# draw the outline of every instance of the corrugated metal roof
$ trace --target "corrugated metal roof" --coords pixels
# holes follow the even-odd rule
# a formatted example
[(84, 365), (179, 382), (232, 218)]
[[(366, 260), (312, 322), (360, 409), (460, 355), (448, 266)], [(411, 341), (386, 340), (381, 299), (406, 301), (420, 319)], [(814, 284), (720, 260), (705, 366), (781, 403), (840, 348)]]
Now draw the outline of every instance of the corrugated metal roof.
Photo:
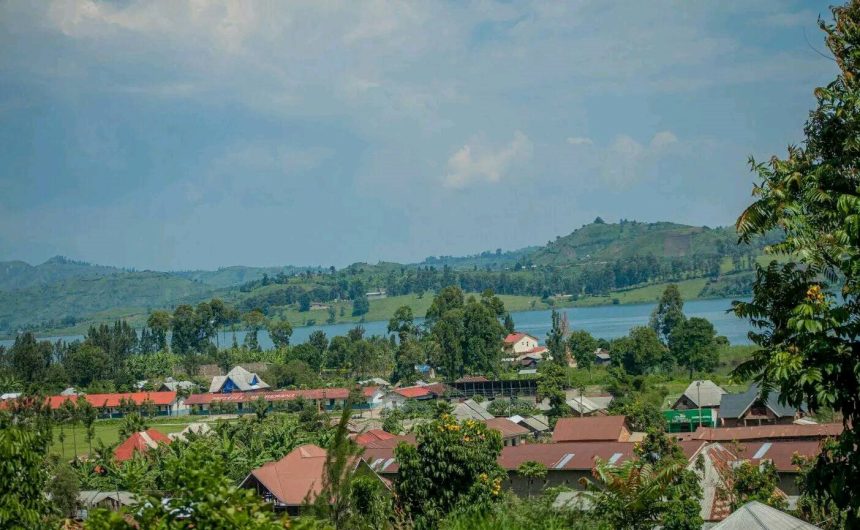
[(724, 428), (710, 428), (704, 427), (697, 429), (693, 435), (695, 439), (714, 441), (728, 441), (761, 440), (787, 438), (801, 438), (818, 439), (838, 436), (843, 432), (843, 425), (839, 423), (828, 423), (826, 424), (812, 424), (770, 425)]
[(786, 513), (756, 501), (752, 501), (741, 507), (717, 525), (713, 526), (711, 530), (754, 530), (758, 529), (767, 530), (814, 530), (820, 528), (811, 524), (796, 518)]
[(697, 406), (706, 407), (718, 407), (721, 403), (722, 396), (727, 393), (724, 389), (717, 385), (712, 380), (698, 380), (690, 383), (690, 384), (683, 393), (691, 402)]
[(557, 421), (552, 438), (552, 442), (583, 441), (619, 441), (625, 426), (625, 416), (592, 416), (590, 417), (574, 417), (562, 418)]
[[(757, 384), (752, 384), (746, 392), (738, 394), (726, 394), (722, 395), (720, 403), (719, 415), (721, 418), (732, 419), (740, 418), (755, 402), (759, 397), (760, 389)], [(768, 394), (766, 405), (777, 417), (788, 417), (793, 416), (798, 412), (796, 408), (786, 405), (782, 405), (779, 401), (780, 395), (777, 391), (773, 391)], [(805, 411), (805, 406), (800, 408)]]

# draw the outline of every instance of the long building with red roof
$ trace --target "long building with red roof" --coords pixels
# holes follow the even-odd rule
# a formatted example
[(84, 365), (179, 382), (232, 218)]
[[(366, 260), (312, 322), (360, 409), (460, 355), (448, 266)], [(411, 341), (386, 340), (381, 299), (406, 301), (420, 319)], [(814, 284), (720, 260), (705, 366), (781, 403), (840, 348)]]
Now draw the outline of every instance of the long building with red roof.
[[(303, 399), (327, 410), (331, 410), (346, 403), (350, 393), (349, 388), (319, 388), (317, 389), (265, 391), (256, 392), (194, 394), (185, 399), (185, 404), (191, 408), (194, 413), (207, 414), (219, 411), (227, 411), (239, 413), (252, 411), (254, 402), (261, 398), (270, 404), (287, 402)], [(372, 408), (381, 402), (383, 394), (379, 387), (369, 386), (361, 389), (362, 401), (353, 404), (353, 408), (358, 409)]]
[(47, 397), (46, 402), (51, 409), (57, 410), (67, 401), (74, 403), (81, 397), (98, 410), (100, 416), (114, 418), (123, 416), (123, 405), (132, 404), (137, 407), (142, 408), (150, 405), (154, 407), (158, 415), (173, 415), (179, 413), (183, 408), (183, 404), (176, 391), (161, 391), (159, 392), (137, 392), (67, 395), (56, 395)]

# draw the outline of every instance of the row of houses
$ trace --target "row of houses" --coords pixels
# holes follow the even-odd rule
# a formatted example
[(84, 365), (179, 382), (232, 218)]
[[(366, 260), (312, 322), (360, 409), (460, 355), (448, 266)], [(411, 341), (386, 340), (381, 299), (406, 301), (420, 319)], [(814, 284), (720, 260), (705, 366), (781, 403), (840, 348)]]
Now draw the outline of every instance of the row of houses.
[[(767, 461), (773, 464), (779, 475), (779, 494), (790, 501), (798, 494), (796, 480), (799, 471), (793, 462), (794, 455), (813, 458), (819, 454), (822, 439), (841, 433), (841, 425), (772, 426), (768, 432), (759, 427), (740, 427), (732, 430), (739, 439), (726, 441), (722, 429), (704, 429), (677, 441), (692, 470), (698, 460), (704, 462), (706, 472), (701, 475), (705, 492), (700, 514), (707, 521), (720, 521), (730, 514), (715, 492), (722, 482), (713, 478), (712, 473), (719, 475), (743, 461), (759, 464)], [(629, 431), (623, 417), (595, 417), (561, 419), (554, 430), (552, 443), (505, 443), (497, 462), (509, 474), (505, 486), (520, 495), (527, 495), (531, 488), (528, 480), (518, 474), (518, 467), (525, 462), (539, 462), (548, 469), (544, 487), (563, 486), (577, 490), (584, 489), (583, 479), (591, 479), (594, 465), (598, 460), (612, 464), (620, 465), (637, 457), (635, 451), (637, 434)], [(268, 464), (251, 472), (241, 485), (254, 489), (277, 509), (297, 513), (308, 497), (312, 498), (319, 491), (326, 451), (316, 446), (302, 446), (279, 461)], [(415, 437), (411, 435), (393, 435), (384, 431), (372, 430), (355, 434), (353, 439), (363, 447), (363, 454), (351, 465), (365, 473), (371, 472), (390, 485), (399, 472), (395, 449), (399, 443), (415, 444)], [(504, 434), (510, 420), (501, 417), (487, 423), (488, 427), (499, 430), (507, 440), (516, 434)]]
[(710, 380), (698, 380), (691, 383), (672, 406), (672, 410), (664, 413), (672, 431), (694, 430), (698, 426), (717, 427), (729, 427), (777, 424), (791, 424), (804, 418), (808, 412), (806, 406), (793, 407), (785, 403), (778, 392), (770, 392), (764, 399), (761, 395), (761, 389), (757, 384), (753, 384), (744, 392), (731, 394)]

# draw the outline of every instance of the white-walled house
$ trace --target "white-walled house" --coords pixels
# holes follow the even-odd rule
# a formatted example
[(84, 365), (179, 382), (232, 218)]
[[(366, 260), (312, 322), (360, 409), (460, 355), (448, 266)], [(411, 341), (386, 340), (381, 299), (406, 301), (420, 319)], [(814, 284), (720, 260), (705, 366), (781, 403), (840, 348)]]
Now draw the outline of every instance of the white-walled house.
[(533, 351), (539, 347), (539, 342), (537, 338), (525, 333), (515, 332), (506, 336), (504, 340), (504, 353), (516, 356), (524, 355)]

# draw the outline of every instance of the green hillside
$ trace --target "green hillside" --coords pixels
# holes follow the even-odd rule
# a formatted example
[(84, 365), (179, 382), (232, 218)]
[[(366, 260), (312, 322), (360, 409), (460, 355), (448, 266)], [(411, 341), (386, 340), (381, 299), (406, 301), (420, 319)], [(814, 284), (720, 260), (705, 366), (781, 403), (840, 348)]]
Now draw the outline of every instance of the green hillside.
[(64, 327), (96, 313), (121, 308), (146, 310), (173, 306), (182, 301), (194, 301), (204, 298), (211, 290), (208, 286), (161, 272), (124, 272), (98, 278), (71, 278), (44, 285), (39, 285), (12, 291), (0, 291), (0, 329), (11, 330), (30, 324), (42, 324), (51, 327)]
[(181, 271), (170, 273), (176, 276), (205, 284), (214, 288), (222, 288), (241, 285), (252, 281), (261, 280), (264, 276), (275, 277), (279, 275), (290, 275), (307, 270), (319, 270), (315, 268), (289, 266), (275, 267), (261, 267), (231, 266), (220, 268), (214, 271), (199, 270), (189, 271)]
[(389, 318), (395, 302), (405, 301), (421, 313), (427, 294), (450, 284), (460, 285), (466, 292), (480, 292), (487, 288), (507, 297), (514, 308), (546, 308), (550, 302), (572, 306), (651, 301), (668, 281), (684, 284), (686, 298), (746, 295), (750, 290), (754, 263), (761, 262), (764, 245), (776, 238), (764, 238), (751, 245), (739, 246), (733, 228), (696, 227), (667, 222), (647, 223), (624, 221), (614, 224), (594, 222), (543, 246), (504, 252), (490, 251), (463, 257), (437, 256), (415, 264), (382, 263), (357, 263), (337, 271), (315, 267), (226, 267), (213, 271), (137, 272), (57, 258), (35, 266), (18, 261), (0, 262), (0, 333), (9, 334), (26, 327), (42, 330), (81, 329), (90, 323), (125, 318), (139, 325), (151, 310), (218, 297), (244, 312), (259, 308), (270, 316), (280, 316), (296, 323), (330, 319), (327, 309), (300, 311), (300, 298), (310, 299), (315, 308), (334, 306), (337, 321), (358, 321), (362, 316), (351, 316), (354, 292), (386, 291), (388, 299), (372, 300), (364, 319)]
[(71, 260), (58, 255), (41, 264), (34, 266), (21, 261), (14, 261), (0, 262), (0, 291), (22, 289), (39, 285), (46, 285), (61, 281), (75, 278), (86, 279), (100, 278), (107, 275), (125, 272), (121, 269), (113, 267), (97, 265)]
[[(578, 262), (608, 261), (638, 256), (652, 255), (659, 258), (677, 258), (681, 257), (727, 255), (733, 252), (743, 252), (745, 248), (736, 246), (737, 236), (733, 228), (723, 227), (718, 228), (696, 227), (667, 222), (651, 223), (623, 222), (617, 224), (595, 223), (587, 225), (535, 251), (531, 256), (531, 262), (538, 265), (567, 265)], [(747, 246), (746, 251), (758, 253), (758, 249)]]

